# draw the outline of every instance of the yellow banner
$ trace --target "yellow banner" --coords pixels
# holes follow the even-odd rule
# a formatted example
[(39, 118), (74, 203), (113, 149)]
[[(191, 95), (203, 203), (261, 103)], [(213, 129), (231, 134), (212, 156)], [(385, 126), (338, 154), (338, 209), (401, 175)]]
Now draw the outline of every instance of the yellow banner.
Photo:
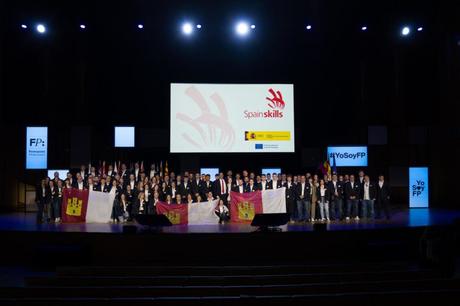
[(291, 138), (290, 131), (245, 131), (245, 140), (248, 141), (289, 141)]

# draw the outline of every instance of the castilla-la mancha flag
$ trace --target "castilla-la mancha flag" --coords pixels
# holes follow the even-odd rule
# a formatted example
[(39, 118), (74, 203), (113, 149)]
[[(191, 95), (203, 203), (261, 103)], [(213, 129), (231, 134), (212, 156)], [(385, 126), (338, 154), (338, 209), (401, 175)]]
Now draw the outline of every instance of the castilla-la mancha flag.
[(188, 208), (186, 204), (169, 204), (161, 202), (157, 202), (156, 206), (156, 210), (157, 214), (163, 214), (167, 216), (170, 221), (173, 225), (186, 224), (188, 224)]
[(88, 202), (89, 191), (85, 189), (86, 190), (80, 190), (73, 188), (64, 188), (63, 192), (62, 209), (62, 222), (85, 222), (86, 218), (86, 214)]
[(286, 213), (285, 187), (272, 190), (257, 191), (249, 193), (230, 192), (230, 216), (232, 222), (241, 223), (250, 223), (256, 214), (267, 213)]

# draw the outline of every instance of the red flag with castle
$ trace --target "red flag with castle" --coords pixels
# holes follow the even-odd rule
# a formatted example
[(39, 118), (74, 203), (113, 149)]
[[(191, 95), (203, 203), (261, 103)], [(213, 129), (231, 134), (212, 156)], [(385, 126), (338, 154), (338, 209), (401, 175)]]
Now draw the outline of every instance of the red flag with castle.
[(156, 212), (159, 214), (163, 214), (167, 216), (170, 221), (173, 225), (186, 224), (188, 224), (188, 208), (186, 204), (167, 204), (162, 202), (158, 202), (156, 205)]
[(63, 190), (62, 211), (62, 222), (68, 223), (71, 222), (85, 222), (86, 218), (86, 214), (88, 202), (89, 191), (85, 189), (84, 190), (80, 190), (73, 188), (66, 188)]
[(231, 191), (231, 195), (230, 212), (231, 221), (238, 223), (250, 223), (253, 219), (256, 213), (257, 214), (263, 213), (262, 199), (262, 195), (261, 191), (257, 191), (248, 193), (240, 193)]

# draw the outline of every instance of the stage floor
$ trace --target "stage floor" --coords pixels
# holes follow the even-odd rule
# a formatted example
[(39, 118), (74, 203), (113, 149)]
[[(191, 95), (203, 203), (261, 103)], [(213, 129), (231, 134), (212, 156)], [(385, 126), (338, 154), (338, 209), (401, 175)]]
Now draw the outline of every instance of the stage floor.
[[(403, 227), (418, 227), (440, 225), (450, 225), (456, 218), (460, 218), (460, 210), (428, 209), (410, 209), (394, 212), (393, 213), (391, 220), (359, 221), (354, 220), (337, 222), (333, 221), (325, 224), (328, 231), (357, 230), (364, 229), (379, 229)], [(34, 213), (13, 213), (0, 215), (0, 231), (23, 231), (46, 232), (78, 232), (101, 233), (119, 233), (123, 232), (123, 225), (131, 223), (119, 224), (91, 224), (87, 223), (67, 224), (36, 224)], [(247, 224), (236, 224), (228, 223), (223, 225), (179, 225), (163, 228), (161, 232), (178, 234), (185, 233), (246, 233), (255, 231), (257, 229)], [(303, 223), (301, 224), (289, 224), (281, 227), (284, 232), (303, 232), (313, 231), (313, 223)]]

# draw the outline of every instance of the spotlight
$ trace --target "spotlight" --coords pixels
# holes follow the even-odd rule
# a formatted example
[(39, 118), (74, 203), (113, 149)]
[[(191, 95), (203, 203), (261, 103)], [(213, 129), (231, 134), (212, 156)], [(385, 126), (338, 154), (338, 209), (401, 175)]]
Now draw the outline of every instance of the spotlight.
[(137, 25), (138, 29), (143, 29), (144, 27), (144, 25), (143, 24), (139, 24)]
[(410, 28), (407, 26), (406, 26), (402, 28), (401, 33), (403, 36), (406, 36), (410, 34)]
[(367, 30), (367, 26), (362, 26), (361, 29), (362, 31), (366, 31)]
[(201, 24), (197, 24), (196, 27), (196, 28), (201, 29), (202, 27), (202, 25)]
[(82, 29), (86, 29), (86, 25), (82, 24), (80, 24), (80, 28)]
[(237, 34), (241, 36), (246, 36), (249, 32), (249, 25), (245, 22), (238, 22), (235, 28)]
[(42, 24), (38, 24), (36, 27), (37, 32), (41, 34), (44, 34), (46, 31), (46, 27)]
[(310, 24), (306, 26), (307, 31), (308, 30), (311, 30), (312, 28), (312, 24), (311, 26)]
[(251, 29), (255, 29), (256, 27), (253, 23), (251, 26)]
[(418, 27), (417, 30), (419, 32), (423, 31), (423, 27)]
[(27, 25), (23, 24), (21, 24), (21, 28), (23, 29), (27, 29), (28, 28)]
[(182, 26), (182, 30), (183, 34), (188, 35), (192, 34), (193, 30), (193, 27), (191, 23), (184, 23)]

